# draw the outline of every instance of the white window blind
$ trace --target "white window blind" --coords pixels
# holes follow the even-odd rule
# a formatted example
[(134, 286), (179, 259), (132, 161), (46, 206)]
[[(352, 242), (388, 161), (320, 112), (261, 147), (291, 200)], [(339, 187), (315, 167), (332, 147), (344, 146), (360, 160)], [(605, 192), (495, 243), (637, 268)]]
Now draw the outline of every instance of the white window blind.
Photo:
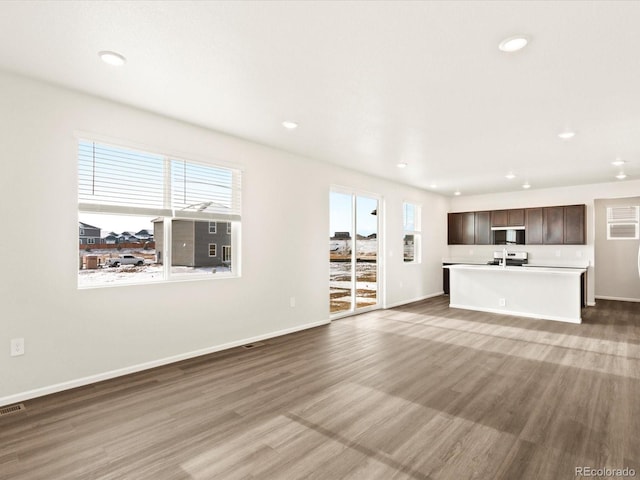
[(171, 159), (165, 156), (82, 140), (79, 144), (78, 165), (78, 198), (80, 211), (121, 214), (150, 215), (218, 221), (228, 221), (241, 220), (241, 170), (202, 164), (185, 160)]
[(640, 206), (616, 206), (614, 207), (607, 207), (607, 240), (639, 239)]

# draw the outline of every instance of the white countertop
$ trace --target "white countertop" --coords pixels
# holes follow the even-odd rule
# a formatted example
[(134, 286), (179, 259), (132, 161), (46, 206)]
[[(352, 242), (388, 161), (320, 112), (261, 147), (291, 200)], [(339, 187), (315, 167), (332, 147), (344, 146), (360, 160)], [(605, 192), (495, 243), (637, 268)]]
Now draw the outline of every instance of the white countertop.
[[(557, 268), (565, 268), (586, 270), (589, 266), (588, 262), (584, 261), (578, 261), (574, 262), (568, 261), (541, 261), (531, 260), (525, 265), (527, 268), (534, 267)], [(474, 259), (457, 257), (455, 258), (443, 258), (442, 263), (475, 265), (486, 265), (492, 259)]]
[(466, 270), (486, 271), (511, 273), (515, 272), (531, 274), (550, 274), (573, 275), (580, 275), (587, 270), (586, 268), (566, 267), (553, 267), (530, 265), (528, 264), (524, 266), (510, 266), (504, 267), (495, 265), (479, 264), (457, 264), (453, 265), (446, 265), (442, 268)]

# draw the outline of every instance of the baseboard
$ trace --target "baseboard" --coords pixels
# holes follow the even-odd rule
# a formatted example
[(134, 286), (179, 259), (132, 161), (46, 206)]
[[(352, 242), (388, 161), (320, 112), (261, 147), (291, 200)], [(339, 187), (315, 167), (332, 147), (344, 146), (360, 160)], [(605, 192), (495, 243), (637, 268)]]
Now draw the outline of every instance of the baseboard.
[(452, 304), (448, 305), (452, 308), (479, 311), (498, 314), (516, 316), (539, 319), (557, 321), (572, 323), (577, 324), (582, 324), (582, 318), (577, 319), (568, 317), (558, 317), (545, 315), (533, 314), (525, 312), (521, 312), (501, 310), (497, 309), (463, 305)]
[(640, 302), (640, 299), (636, 298), (615, 297), (611, 296), (598, 296), (594, 297), (597, 299), (610, 300), (616, 301), (635, 302)]
[(444, 291), (433, 293), (411, 299), (393, 303), (391, 304), (386, 304), (384, 308), (386, 309), (393, 308), (404, 305), (416, 302), (443, 295)]
[(0, 406), (8, 405), (51, 394), (134, 373), (196, 357), (244, 345), (277, 337), (320, 326), (329, 324), (331, 320), (327, 319), (286, 329), (222, 344), (139, 364), (72, 380), (27, 391), (3, 397), (0, 397)]

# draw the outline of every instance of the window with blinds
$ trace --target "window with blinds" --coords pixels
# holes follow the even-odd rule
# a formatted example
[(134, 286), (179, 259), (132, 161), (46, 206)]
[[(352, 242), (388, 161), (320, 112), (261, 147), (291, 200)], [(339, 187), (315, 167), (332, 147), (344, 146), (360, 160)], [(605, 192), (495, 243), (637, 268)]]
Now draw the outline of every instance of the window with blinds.
[(629, 239), (634, 240), (639, 238), (640, 206), (615, 206), (611, 207), (607, 207), (607, 240), (620, 240)]
[(403, 243), (403, 259), (405, 263), (420, 263), (420, 243), (421, 239), (420, 226), (421, 206), (410, 203), (403, 203), (403, 228), (404, 232)]
[[(236, 168), (206, 164), (178, 158), (85, 140), (80, 140), (78, 148), (78, 198), (79, 222), (100, 231), (100, 237), (89, 249), (86, 244), (80, 247), (79, 286), (94, 286), (106, 283), (124, 283), (167, 280), (173, 275), (183, 278), (185, 274), (207, 275), (213, 273), (238, 273), (235, 265), (226, 260), (223, 265), (219, 255), (211, 255), (212, 237), (238, 251), (233, 238), (238, 236), (241, 219), (241, 171)], [(218, 222), (227, 223), (227, 229), (210, 228)], [(135, 261), (122, 256), (133, 255)]]

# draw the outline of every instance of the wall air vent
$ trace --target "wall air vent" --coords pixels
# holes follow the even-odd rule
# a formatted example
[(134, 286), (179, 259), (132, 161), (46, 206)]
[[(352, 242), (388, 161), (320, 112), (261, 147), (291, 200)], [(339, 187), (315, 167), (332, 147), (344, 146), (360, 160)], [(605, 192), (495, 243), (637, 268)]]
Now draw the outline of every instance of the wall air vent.
[(607, 207), (607, 240), (639, 239), (640, 206), (616, 206), (614, 207)]
[(0, 408), (0, 416), (3, 416), (15, 413), (26, 410), (24, 404), (14, 404), (16, 405), (12, 405)]

